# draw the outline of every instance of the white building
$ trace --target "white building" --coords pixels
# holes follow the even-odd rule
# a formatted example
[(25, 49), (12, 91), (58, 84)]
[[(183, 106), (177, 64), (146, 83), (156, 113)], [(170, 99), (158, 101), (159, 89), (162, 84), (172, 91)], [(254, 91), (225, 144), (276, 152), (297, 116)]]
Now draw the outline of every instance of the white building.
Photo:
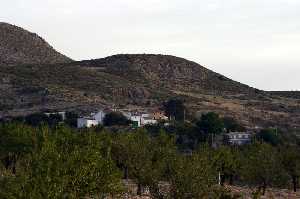
[(93, 119), (98, 121), (100, 123), (98, 124), (103, 124), (103, 121), (106, 115), (106, 113), (102, 110), (98, 111), (100, 112), (94, 113), (91, 115)]
[(62, 120), (64, 121), (66, 118), (66, 112), (62, 111), (63, 112), (48, 112), (44, 114), (47, 115), (49, 117), (52, 115), (60, 115)]
[(131, 121), (137, 123), (136, 127), (137, 125), (137, 127), (141, 127), (142, 123), (141, 124), (142, 117), (138, 115), (132, 115), (130, 118)]
[(99, 125), (99, 121), (96, 120), (92, 118), (78, 118), (77, 121), (77, 127), (80, 128), (88, 128)]
[(142, 126), (147, 125), (156, 124), (157, 123), (157, 119), (156, 121), (153, 117), (142, 117), (141, 120), (141, 124)]
[(89, 128), (93, 126), (96, 126), (100, 124), (103, 124), (103, 121), (106, 115), (106, 113), (102, 110), (101, 110), (96, 113), (92, 113), (90, 117), (86, 117), (78, 118), (77, 121), (77, 127), (80, 128)]
[(143, 113), (141, 114), (132, 114), (130, 118), (131, 121), (135, 122), (137, 127), (139, 127), (152, 124), (156, 124), (157, 122), (157, 120), (152, 116), (150, 116), (152, 115), (147, 113)]
[(251, 142), (251, 137), (252, 139), (253, 134), (248, 132), (231, 132), (226, 135), (228, 140), (228, 143), (231, 145), (242, 145), (247, 144)]

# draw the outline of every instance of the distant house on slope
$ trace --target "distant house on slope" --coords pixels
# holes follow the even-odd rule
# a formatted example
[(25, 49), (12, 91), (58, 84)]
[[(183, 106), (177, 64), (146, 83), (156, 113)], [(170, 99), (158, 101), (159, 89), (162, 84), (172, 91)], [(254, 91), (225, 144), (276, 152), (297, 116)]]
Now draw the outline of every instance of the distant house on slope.
[(155, 111), (153, 114), (153, 118), (156, 120), (168, 120), (169, 119), (165, 114), (163, 111)]
[(254, 133), (244, 132), (233, 132), (229, 133), (225, 135), (226, 137), (227, 143), (231, 145), (242, 145), (249, 144), (251, 141), (253, 134)]
[(103, 121), (107, 113), (107, 111), (101, 110), (96, 113), (93, 113), (91, 114), (92, 118), (98, 121), (100, 123), (98, 124), (103, 124)]
[(122, 112), (122, 113), (128, 120), (132, 121), (132, 126), (135, 128), (141, 127), (146, 125), (155, 124), (157, 123), (157, 121), (154, 116), (154, 114), (146, 112)]
[(47, 115), (49, 117), (53, 115), (59, 115), (61, 118), (63, 122), (66, 118), (66, 112), (62, 111), (60, 112), (46, 112), (45, 115)]
[(101, 110), (96, 113), (92, 113), (91, 116), (87, 117), (82, 117), (77, 119), (77, 127), (80, 128), (88, 128), (99, 125), (99, 124), (103, 124), (103, 121), (107, 113), (107, 111)]
[(77, 128), (88, 128), (99, 125), (99, 121), (95, 120), (96, 119), (85, 117), (81, 117), (83, 118), (78, 118), (77, 121)]

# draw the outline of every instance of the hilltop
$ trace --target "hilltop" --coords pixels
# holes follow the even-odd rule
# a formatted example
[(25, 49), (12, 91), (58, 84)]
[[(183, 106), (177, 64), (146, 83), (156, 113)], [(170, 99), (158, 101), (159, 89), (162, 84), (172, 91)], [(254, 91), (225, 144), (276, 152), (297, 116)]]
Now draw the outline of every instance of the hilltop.
[(36, 34), (28, 31), (16, 26), (6, 23), (0, 22), (0, 64), (33, 64), (56, 63), (63, 63), (71, 61), (69, 58), (59, 53), (42, 38)]
[[(2, 24), (0, 29), (5, 30), (4, 26), (10, 27), (11, 35), (24, 34), (28, 37), (20, 37), (16, 45), (12, 43), (13, 39), (1, 36), (1, 40), (5, 40), (5, 45), (1, 42), (0, 87), (0, 117), (22, 115), (47, 109), (90, 111), (100, 107), (116, 105), (122, 107), (142, 107), (151, 108), (160, 106), (163, 101), (173, 97), (179, 97), (185, 101), (190, 115), (197, 115), (209, 111), (214, 111), (224, 116), (233, 116), (249, 127), (260, 126), (278, 126), (290, 128), (300, 128), (300, 99), (286, 95), (262, 91), (230, 79), (220, 74), (214, 72), (194, 62), (185, 59), (167, 55), (136, 54), (132, 55), (126, 54), (112, 56), (100, 59), (79, 61), (72, 61), (65, 56), (58, 53), (48, 44), (35, 34), (13, 26)], [(15, 45), (19, 50), (22, 45), (29, 49), (22, 53), (14, 53), (13, 49)], [(3, 51), (3, 47), (10, 43), (9, 47), (4, 47), (10, 50)], [(45, 50), (36, 50), (35, 45), (39, 46)], [(5, 53), (6, 59), (2, 58)]]

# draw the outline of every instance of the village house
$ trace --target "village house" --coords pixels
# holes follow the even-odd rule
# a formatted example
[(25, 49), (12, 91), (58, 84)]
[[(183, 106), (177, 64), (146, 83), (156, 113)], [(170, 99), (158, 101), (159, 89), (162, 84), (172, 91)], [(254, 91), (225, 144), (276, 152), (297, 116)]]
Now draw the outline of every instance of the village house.
[(163, 111), (155, 111), (153, 114), (153, 118), (156, 120), (168, 120), (169, 119), (165, 114)]
[(142, 117), (139, 115), (132, 115), (130, 118), (130, 119), (132, 122), (134, 127), (141, 127), (142, 126), (142, 122), (140, 121), (142, 121)]
[[(168, 120), (168, 116), (167, 118), (162, 111), (156, 111), (152, 113), (148, 113), (147, 111), (143, 111), (131, 110), (133, 111), (127, 110), (117, 110), (121, 113), (129, 120), (132, 122), (132, 126), (136, 128), (141, 127), (147, 125), (155, 124), (160, 120)], [(107, 113), (111, 112), (111, 110), (106, 109), (108, 110), (103, 109), (105, 110), (101, 110), (96, 113), (92, 113), (91, 116), (78, 118), (77, 123), (77, 127), (79, 128), (83, 128), (87, 127), (87, 128), (101, 124), (103, 124), (103, 121)]]
[(254, 133), (244, 132), (233, 132), (226, 134), (226, 139), (228, 143), (228, 144), (233, 145), (240, 145), (249, 144), (251, 141), (253, 134)]
[(62, 117), (60, 118), (64, 121), (66, 118), (66, 112), (62, 111), (60, 112), (46, 112), (45, 115), (47, 115), (49, 117), (52, 115), (58, 115)]
[(85, 117), (81, 118), (78, 118), (77, 121), (77, 128), (88, 128), (99, 125), (99, 121), (98, 121), (93, 118)]
[(88, 128), (99, 125), (99, 124), (103, 124), (103, 119), (104, 121), (105, 115), (108, 113), (104, 110), (101, 110), (96, 113), (92, 113), (91, 116), (87, 117), (78, 118), (77, 121), (77, 127), (80, 128)]
[(154, 117), (152, 113), (140, 112), (122, 112), (122, 113), (128, 120), (132, 121), (132, 122), (133, 127), (141, 127), (146, 125), (155, 124), (157, 123), (157, 121)]
[(107, 113), (107, 111), (103, 110), (98, 111), (97, 113), (93, 113), (91, 114), (92, 118), (98, 121), (100, 123), (98, 124), (103, 124), (104, 119)]

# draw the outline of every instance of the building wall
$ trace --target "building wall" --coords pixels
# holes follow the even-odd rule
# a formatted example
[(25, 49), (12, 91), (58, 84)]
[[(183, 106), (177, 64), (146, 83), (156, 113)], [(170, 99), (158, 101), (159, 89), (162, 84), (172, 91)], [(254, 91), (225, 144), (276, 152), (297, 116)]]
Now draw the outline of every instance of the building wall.
[(97, 126), (99, 123), (99, 121), (90, 119), (82, 118), (78, 118), (77, 121), (77, 127), (80, 128), (87, 128), (85, 127), (89, 128), (93, 126)]
[(130, 120), (138, 123), (138, 127), (142, 126), (141, 125), (141, 116), (131, 116)]
[(144, 125), (155, 124), (157, 123), (157, 120), (153, 119), (142, 119), (142, 124), (140, 125)]
[(247, 144), (251, 142), (252, 134), (248, 133), (238, 132), (232, 132), (234, 133), (230, 133), (226, 136), (228, 136), (228, 140), (230, 144), (235, 145), (240, 145)]
[(94, 115), (93, 118), (99, 122), (101, 124), (103, 124), (103, 121), (106, 115), (107, 114), (103, 111), (100, 111)]

